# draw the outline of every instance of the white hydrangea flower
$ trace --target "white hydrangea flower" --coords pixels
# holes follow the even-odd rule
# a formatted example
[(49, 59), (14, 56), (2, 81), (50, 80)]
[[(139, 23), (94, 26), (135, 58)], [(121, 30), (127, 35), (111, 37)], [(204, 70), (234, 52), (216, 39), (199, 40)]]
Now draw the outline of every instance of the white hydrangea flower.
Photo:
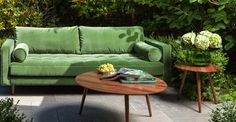
[(220, 36), (218, 34), (214, 33), (209, 37), (210, 45), (210, 47), (213, 48), (222, 48), (222, 40)]
[(194, 45), (194, 43), (196, 35), (194, 32), (190, 32), (185, 34), (182, 36), (182, 39), (185, 44), (189, 44)]
[(208, 37), (204, 35), (198, 34), (195, 40), (195, 44), (196, 48), (202, 49), (203, 50), (207, 50), (210, 44), (209, 38)]
[(213, 33), (207, 30), (203, 30), (205, 31), (201, 31), (200, 34), (208, 37), (212, 36)]

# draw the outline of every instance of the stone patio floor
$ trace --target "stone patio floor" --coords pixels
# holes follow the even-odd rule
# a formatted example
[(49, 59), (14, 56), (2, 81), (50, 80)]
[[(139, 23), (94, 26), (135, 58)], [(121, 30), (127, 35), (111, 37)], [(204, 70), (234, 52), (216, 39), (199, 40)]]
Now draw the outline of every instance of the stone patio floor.
[[(16, 87), (16, 92), (14, 95), (10, 95), (10, 91), (9, 87), (0, 87), (0, 98), (10, 97), (15, 99), (15, 101), (20, 100), (18, 104), (19, 112), (22, 112), (26, 114), (28, 118), (32, 118), (34, 122), (124, 122), (125, 118), (124, 100), (124, 95), (119, 95), (100, 93), (92, 91), (89, 91), (86, 98), (82, 116), (78, 115), (83, 89), (80, 87), (57, 87)], [(203, 101), (202, 108), (202, 113), (198, 113), (197, 110), (198, 110), (197, 101), (190, 101), (184, 98), (178, 100), (176, 90), (170, 87), (163, 92), (158, 94), (150, 95), (150, 99), (152, 110), (153, 117), (148, 117), (148, 111), (146, 103), (145, 96), (140, 95), (136, 95), (130, 96), (130, 122), (207, 122), (209, 118), (209, 112), (217, 106), (212, 102), (207, 101)]]

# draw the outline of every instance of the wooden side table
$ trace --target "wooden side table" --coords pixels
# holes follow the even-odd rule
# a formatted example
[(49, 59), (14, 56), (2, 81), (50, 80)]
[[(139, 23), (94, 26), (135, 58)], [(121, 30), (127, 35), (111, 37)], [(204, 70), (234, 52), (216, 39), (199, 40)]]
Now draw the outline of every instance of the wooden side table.
[(201, 101), (202, 103), (201, 96), (201, 83), (200, 74), (202, 73), (206, 73), (208, 74), (208, 78), (212, 89), (214, 100), (215, 105), (217, 102), (216, 96), (214, 88), (213, 81), (211, 77), (211, 73), (220, 71), (220, 67), (215, 65), (202, 66), (198, 67), (200, 66), (192, 66), (180, 64), (176, 64), (175, 67), (184, 71), (184, 75), (182, 81), (181, 80), (181, 84), (178, 94), (179, 97), (181, 95), (184, 84), (186, 77), (188, 71), (195, 72), (196, 74), (197, 85), (198, 101), (198, 105), (199, 113), (201, 113)]

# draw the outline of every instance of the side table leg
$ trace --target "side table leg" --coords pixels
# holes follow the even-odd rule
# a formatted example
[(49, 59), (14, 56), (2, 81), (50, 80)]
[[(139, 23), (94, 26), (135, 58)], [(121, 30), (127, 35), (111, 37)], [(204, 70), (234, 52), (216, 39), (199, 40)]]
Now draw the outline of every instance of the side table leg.
[(88, 89), (86, 88), (84, 88), (83, 96), (82, 99), (80, 107), (79, 115), (83, 114), (82, 113), (83, 108), (85, 99), (87, 94)]
[(146, 96), (146, 100), (149, 112), (149, 116), (152, 117), (152, 113), (149, 99), (149, 95), (148, 94), (144, 95)]
[(198, 100), (198, 105), (199, 113), (201, 113), (201, 101), (202, 103), (201, 96), (201, 86), (200, 73), (198, 72), (196, 72), (197, 84)]
[(181, 83), (180, 88), (178, 94), (178, 98), (181, 96), (183, 87), (184, 85), (187, 73), (187, 71), (184, 71), (184, 73)]
[(213, 94), (214, 100), (215, 105), (217, 103), (216, 94), (214, 88), (213, 81), (209, 72), (208, 74), (207, 72), (210, 83)]
[(125, 95), (125, 122), (129, 122), (129, 95)]

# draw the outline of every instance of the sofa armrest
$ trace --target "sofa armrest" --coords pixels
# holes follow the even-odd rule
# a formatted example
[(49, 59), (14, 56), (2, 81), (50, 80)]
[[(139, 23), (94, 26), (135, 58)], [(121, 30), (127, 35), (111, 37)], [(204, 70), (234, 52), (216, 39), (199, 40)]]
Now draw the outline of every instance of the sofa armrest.
[(169, 81), (171, 80), (171, 71), (172, 65), (171, 50), (171, 46), (167, 44), (163, 43), (153, 39), (150, 39), (146, 37), (144, 38), (146, 43), (158, 48), (162, 51), (162, 57), (161, 61), (164, 65), (164, 70), (163, 79), (168, 82)]
[(14, 48), (14, 40), (12, 39), (7, 39), (3, 44), (1, 48), (1, 85), (10, 85), (10, 82), (8, 77), (9, 71), (9, 65), (11, 61), (11, 53), (13, 52)]

